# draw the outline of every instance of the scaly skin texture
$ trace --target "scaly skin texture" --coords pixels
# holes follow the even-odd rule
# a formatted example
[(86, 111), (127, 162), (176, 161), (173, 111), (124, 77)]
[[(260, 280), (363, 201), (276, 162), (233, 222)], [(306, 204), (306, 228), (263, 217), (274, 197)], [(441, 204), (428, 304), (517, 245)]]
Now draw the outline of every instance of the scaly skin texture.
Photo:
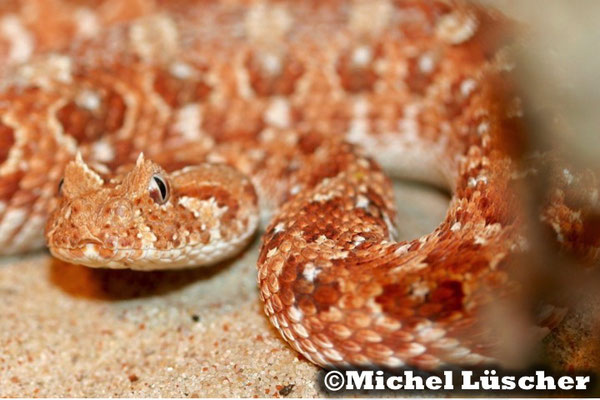
[[(7, 6), (6, 15), (16, 18), (25, 33), (21, 40), (5, 41), (4, 56), (11, 63), (26, 62), (5, 73), (0, 104), (0, 253), (16, 253), (39, 247), (45, 242), (40, 232), (47, 218), (46, 239), (52, 255), (80, 265), (143, 269), (189, 267), (216, 262), (241, 251), (261, 219), (266, 227), (258, 263), (259, 292), (270, 320), (292, 347), (318, 365), (371, 364), (433, 368), (443, 364), (478, 364), (494, 360), (497, 339), (480, 314), (490, 303), (519, 289), (509, 272), (515, 257), (527, 246), (518, 196), (518, 156), (523, 149), (520, 101), (513, 94), (507, 71), (511, 68), (501, 47), (507, 23), (502, 18), (473, 7), (441, 1), (221, 2), (137, 3), (108, 18), (111, 1), (103, 1), (95, 10), (56, 0), (46, 4), (66, 10), (51, 32), (57, 36), (35, 48), (36, 31), (27, 31), (27, 9)], [(453, 193), (446, 218), (433, 233), (407, 243), (394, 240), (396, 216), (391, 187), (385, 173), (416, 178), (445, 186)], [(70, 32), (84, 30), (73, 10), (87, 15), (95, 30), (63, 50)], [(547, 221), (560, 234), (577, 226), (562, 223), (571, 211), (566, 217), (548, 210)], [(36, 54), (48, 49), (59, 51), (50, 55)], [(43, 7), (32, 0), (29, 7)]]
[[(145, 269), (162, 269), (211, 264), (229, 257), (245, 247), (257, 227), (257, 196), (249, 179), (228, 166), (216, 164), (191, 165), (169, 174), (160, 166), (139, 156), (135, 166), (127, 168), (127, 173), (104, 178), (89, 168), (80, 157), (66, 167), (64, 179), (60, 184), (60, 205), (50, 218), (47, 228), (48, 245), (56, 257), (90, 266)], [(156, 180), (163, 182), (162, 192)]]

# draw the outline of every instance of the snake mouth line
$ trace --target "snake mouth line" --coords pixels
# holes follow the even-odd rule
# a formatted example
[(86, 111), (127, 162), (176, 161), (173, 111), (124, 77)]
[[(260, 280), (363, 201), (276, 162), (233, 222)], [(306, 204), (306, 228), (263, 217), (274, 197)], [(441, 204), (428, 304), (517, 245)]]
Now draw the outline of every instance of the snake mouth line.
[(79, 247), (50, 247), (50, 251), (52, 255), (62, 260), (72, 263), (93, 267), (134, 268), (137, 266), (147, 268), (148, 265), (165, 266), (170, 266), (177, 264), (182, 266), (190, 263), (189, 259), (189, 255), (193, 253), (194, 247), (190, 246), (174, 249), (165, 250), (157, 249), (111, 248), (102, 247), (95, 244), (89, 244)]
[(83, 246), (73, 247), (50, 246), (49, 249), (52, 250), (66, 251), (79, 252), (79, 251), (83, 252), (88, 251), (93, 248), (95, 250), (100, 251), (111, 252), (134, 251), (142, 251), (164, 252), (178, 251), (195, 248), (196, 246), (192, 245), (188, 245), (179, 247), (175, 247), (168, 249), (148, 249), (138, 248), (140, 249), (132, 248), (110, 248), (91, 243)]
[(226, 252), (225, 249), (213, 249), (209, 252), (201, 251), (204, 249), (190, 246), (170, 250), (148, 249), (117, 249), (99, 248), (93, 244), (78, 248), (70, 248), (60, 247), (50, 248), (52, 255), (57, 258), (70, 263), (96, 268), (154, 270), (180, 268), (188, 268), (211, 264), (213, 260), (220, 261), (223, 257), (215, 257)]
[(229, 241), (223, 241), (206, 244), (192, 245), (169, 249), (113, 249), (102, 247), (97, 244), (89, 244), (79, 247), (49, 247), (51, 253), (55, 257), (70, 263), (79, 264), (91, 267), (124, 268), (149, 270), (158, 269), (187, 268), (212, 265), (230, 257), (246, 246), (254, 235), (248, 234)]

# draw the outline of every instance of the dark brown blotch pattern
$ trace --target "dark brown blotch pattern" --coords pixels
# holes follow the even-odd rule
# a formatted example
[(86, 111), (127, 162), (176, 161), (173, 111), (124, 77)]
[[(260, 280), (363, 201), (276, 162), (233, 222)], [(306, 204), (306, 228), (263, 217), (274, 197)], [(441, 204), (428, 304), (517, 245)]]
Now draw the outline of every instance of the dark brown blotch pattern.
[(103, 137), (114, 133), (123, 126), (125, 115), (127, 108), (123, 97), (119, 94), (112, 90), (108, 90), (101, 94), (94, 90), (92, 96), (100, 96), (101, 100), (97, 109), (88, 109), (78, 104), (75, 100), (71, 100), (57, 111), (56, 116), (59, 121), (62, 125), (65, 132), (74, 138), (80, 144), (84, 144), (94, 142)]

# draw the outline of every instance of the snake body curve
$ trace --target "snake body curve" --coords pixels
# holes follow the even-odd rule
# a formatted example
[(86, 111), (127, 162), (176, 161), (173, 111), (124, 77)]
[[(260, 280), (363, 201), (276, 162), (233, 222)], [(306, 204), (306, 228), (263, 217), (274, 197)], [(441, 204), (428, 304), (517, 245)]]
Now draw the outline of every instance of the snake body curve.
[[(141, 269), (174, 268), (218, 262), (242, 250), (261, 222), (266, 226), (258, 263), (259, 292), (268, 318), (293, 348), (318, 365), (410, 365), (431, 368), (444, 364), (480, 364), (494, 360), (494, 336), (477, 315), (496, 295), (511, 291), (510, 260), (526, 246), (513, 183), (518, 170), (514, 155), (519, 146), (520, 105), (505, 75), (510, 68), (501, 51), (504, 19), (475, 7), (442, 1), (220, 2), (177, 2), (168, 6), (136, 0), (122, 19), (108, 13), (110, 0), (93, 10), (56, 0), (36, 7), (65, 7), (64, 20), (55, 21), (54, 40), (26, 28), (17, 11), (8, 8), (0, 26), (22, 34), (3, 41), (5, 68), (0, 107), (0, 253), (24, 252), (47, 244), (55, 257), (83, 265)], [(388, 174), (421, 179), (447, 187), (453, 194), (445, 220), (430, 234), (408, 242), (395, 241), (396, 213)], [(72, 33), (82, 37), (65, 48)], [(40, 51), (31, 43), (44, 43)]]

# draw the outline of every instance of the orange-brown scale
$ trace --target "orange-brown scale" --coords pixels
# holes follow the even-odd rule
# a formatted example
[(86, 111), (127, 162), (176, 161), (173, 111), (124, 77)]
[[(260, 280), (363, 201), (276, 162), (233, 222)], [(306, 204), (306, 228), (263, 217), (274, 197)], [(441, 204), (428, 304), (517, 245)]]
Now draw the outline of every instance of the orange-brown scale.
[(198, 66), (186, 64), (176, 65), (171, 68), (182, 68), (184, 73), (194, 75), (194, 79), (183, 79), (174, 75), (172, 71), (160, 70), (156, 70), (154, 81), (154, 89), (170, 107), (177, 109), (187, 104), (205, 101), (212, 91), (212, 87), (203, 76), (208, 69), (204, 66)]

